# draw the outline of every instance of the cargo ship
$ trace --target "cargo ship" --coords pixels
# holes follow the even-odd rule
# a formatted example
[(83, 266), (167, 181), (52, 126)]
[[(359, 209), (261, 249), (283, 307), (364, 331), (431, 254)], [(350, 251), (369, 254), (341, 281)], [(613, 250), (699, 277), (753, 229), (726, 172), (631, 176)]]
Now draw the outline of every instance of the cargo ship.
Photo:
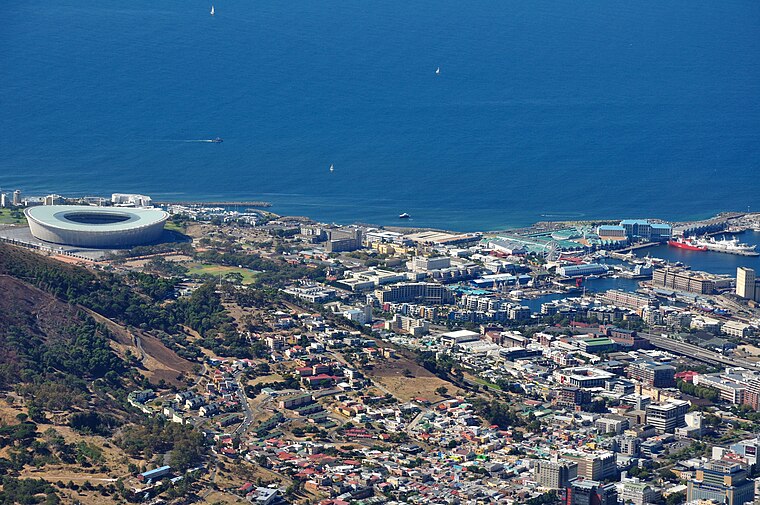
[(724, 236), (721, 240), (717, 240), (713, 237), (705, 237), (694, 241), (699, 246), (704, 246), (710, 251), (721, 252), (731, 254), (746, 256), (760, 256), (760, 253), (755, 251), (756, 245), (741, 244), (737, 238), (726, 239)]
[(701, 251), (703, 252), (708, 250), (707, 246), (702, 245), (698, 245), (696, 241), (693, 239), (679, 237), (670, 240), (666, 243), (670, 246), (693, 251)]

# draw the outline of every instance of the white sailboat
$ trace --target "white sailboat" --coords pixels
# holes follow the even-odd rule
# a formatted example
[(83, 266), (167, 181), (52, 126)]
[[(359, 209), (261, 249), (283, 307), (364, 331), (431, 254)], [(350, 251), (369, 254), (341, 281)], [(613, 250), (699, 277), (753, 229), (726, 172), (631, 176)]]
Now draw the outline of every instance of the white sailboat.
[(440, 67), (438, 67), (435, 72), (436, 75), (440, 75)]
[(332, 163), (329, 168), (329, 171), (332, 172), (334, 171), (334, 166)]
[(210, 15), (213, 16), (215, 15), (215, 10), (213, 5), (211, 6)]

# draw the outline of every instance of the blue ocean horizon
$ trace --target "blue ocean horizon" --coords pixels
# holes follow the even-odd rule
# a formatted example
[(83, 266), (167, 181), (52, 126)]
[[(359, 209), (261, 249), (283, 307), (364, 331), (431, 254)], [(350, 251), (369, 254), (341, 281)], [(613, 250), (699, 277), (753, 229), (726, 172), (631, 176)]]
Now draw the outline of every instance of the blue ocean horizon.
[[(465, 231), (499, 229), (546, 220), (652, 217), (676, 220), (702, 218), (724, 210), (756, 210), (760, 204), (760, 36), (760, 3), (748, 0), (716, 2), (534, 1), (505, 0), (389, 2), (294, 1), (290, 2), (227, 0), (215, 3), (216, 16), (209, 16), (210, 2), (163, 1), (99, 2), (28, 0), (7, 11), (1, 33), (3, 92), (0, 96), (0, 188), (34, 194), (80, 195), (138, 191), (160, 200), (268, 200), (277, 214), (306, 215), (327, 222), (425, 226)], [(224, 143), (187, 142), (220, 137)], [(397, 219), (402, 211), (413, 215), (408, 223)]]

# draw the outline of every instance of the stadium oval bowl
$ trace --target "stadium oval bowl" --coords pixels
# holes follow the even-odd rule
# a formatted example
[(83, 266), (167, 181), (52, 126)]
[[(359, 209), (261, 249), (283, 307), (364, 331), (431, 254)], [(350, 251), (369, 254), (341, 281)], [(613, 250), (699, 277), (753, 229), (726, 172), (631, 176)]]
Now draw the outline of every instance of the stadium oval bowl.
[(48, 242), (65, 245), (93, 248), (117, 248), (145, 244), (157, 241), (163, 232), (164, 225), (169, 216), (167, 212), (157, 209), (56, 205), (29, 207), (24, 212), (32, 234), (35, 238)]

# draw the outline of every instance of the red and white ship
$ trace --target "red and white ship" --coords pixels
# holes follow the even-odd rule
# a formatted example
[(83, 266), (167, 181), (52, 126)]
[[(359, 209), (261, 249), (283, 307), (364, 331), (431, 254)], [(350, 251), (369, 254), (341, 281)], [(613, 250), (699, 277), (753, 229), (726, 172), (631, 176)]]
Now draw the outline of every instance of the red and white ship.
[(697, 244), (697, 242), (693, 239), (685, 238), (681, 237), (677, 237), (666, 242), (671, 246), (683, 249), (695, 251), (707, 251), (708, 249), (706, 246)]

